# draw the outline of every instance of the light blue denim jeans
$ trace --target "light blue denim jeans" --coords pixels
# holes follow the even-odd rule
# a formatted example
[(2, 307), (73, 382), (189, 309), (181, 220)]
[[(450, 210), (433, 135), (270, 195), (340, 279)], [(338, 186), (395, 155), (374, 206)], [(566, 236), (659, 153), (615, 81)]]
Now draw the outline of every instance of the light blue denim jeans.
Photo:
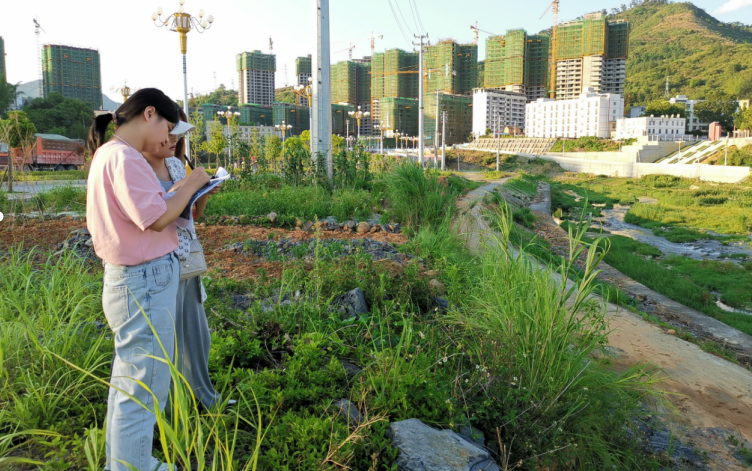
[[(140, 471), (152, 471), (152, 442), (155, 422), (155, 397), (159, 405), (159, 413), (163, 410), (168, 400), (171, 377), (168, 365), (150, 356), (173, 360), (175, 348), (175, 336), (174, 317), (176, 310), (176, 299), (180, 278), (180, 266), (177, 258), (172, 253), (136, 266), (119, 266), (105, 263), (103, 296), (102, 301), (105, 316), (114, 335), (115, 355), (109, 392), (106, 425), (106, 468), (115, 471), (125, 471), (129, 469), (124, 463), (128, 463)], [(147, 408), (142, 406), (115, 387), (141, 401)]]

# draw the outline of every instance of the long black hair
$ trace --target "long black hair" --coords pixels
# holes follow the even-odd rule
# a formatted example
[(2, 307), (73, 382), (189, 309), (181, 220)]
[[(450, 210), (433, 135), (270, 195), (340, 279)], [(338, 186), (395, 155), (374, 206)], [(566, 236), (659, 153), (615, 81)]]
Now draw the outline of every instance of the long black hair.
[[(179, 121), (179, 108), (176, 103), (159, 90), (155, 88), (145, 88), (137, 91), (126, 100), (116, 111), (115, 125), (119, 126), (142, 114), (145, 109), (150, 106), (154, 107), (158, 116), (175, 124)], [(92, 155), (105, 141), (107, 128), (114, 118), (111, 113), (96, 116), (90, 129), (87, 144), (88, 150)]]

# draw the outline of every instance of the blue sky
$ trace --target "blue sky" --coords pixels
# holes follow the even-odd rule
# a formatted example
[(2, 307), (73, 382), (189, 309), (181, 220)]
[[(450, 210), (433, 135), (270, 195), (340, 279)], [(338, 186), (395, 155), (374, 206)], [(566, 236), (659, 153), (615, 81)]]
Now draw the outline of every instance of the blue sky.
[[(46, 32), (41, 37), (42, 43), (58, 43), (98, 48), (102, 57), (102, 89), (114, 99), (118, 95), (109, 91), (111, 86), (120, 86), (126, 78), (131, 87), (157, 86), (174, 98), (183, 98), (182, 64), (177, 34), (154, 26), (149, 16), (159, 5), (167, 12), (177, 10), (178, 0), (136, 0), (116, 2), (109, 0), (76, 0), (72, 2), (46, 0), (6, 1), (3, 7), (3, 22), (0, 33), (5, 39), (8, 80), (15, 83), (34, 80), (38, 77), (33, 21), (36, 16)], [(277, 87), (285, 86), (285, 65), (289, 84), (294, 84), (294, 58), (313, 52), (313, 0), (186, 0), (186, 12), (196, 15), (200, 7), (216, 18), (213, 27), (204, 34), (190, 33), (188, 43), (188, 87), (197, 93), (214, 90), (215, 83), (228, 86), (237, 81), (234, 56), (241, 51), (268, 50), (269, 35), (273, 38), (277, 64)], [(390, 0), (406, 36), (411, 36), (421, 30), (427, 32), (432, 40), (450, 38), (469, 43), (473, 38), (469, 26), (477, 21), (481, 29), (502, 35), (507, 29), (524, 28), (532, 33), (551, 26), (551, 12), (538, 19), (549, 4), (548, 0), (502, 1), (460, 0), (413, 0), (420, 19), (414, 16), (410, 0)], [(336, 52), (348, 47), (348, 41), (354, 40), (353, 58), (370, 55), (370, 31), (385, 38), (377, 40), (376, 51), (394, 47), (409, 49), (410, 43), (404, 38), (388, 0), (330, 0), (332, 50)], [(752, 24), (752, 0), (695, 0), (695, 4), (722, 20)], [(569, 20), (587, 12), (616, 7), (627, 0), (561, 0), (560, 21)], [(347, 50), (332, 55), (332, 62), (348, 59)], [(485, 35), (481, 34), (479, 53), (483, 58)]]

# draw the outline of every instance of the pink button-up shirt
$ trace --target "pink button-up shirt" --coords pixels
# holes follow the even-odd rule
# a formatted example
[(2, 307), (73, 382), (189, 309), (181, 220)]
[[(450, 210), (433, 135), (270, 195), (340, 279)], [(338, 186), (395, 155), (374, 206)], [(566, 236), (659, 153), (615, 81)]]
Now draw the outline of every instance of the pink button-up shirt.
[(158, 258), (175, 250), (178, 245), (177, 230), (173, 223), (160, 232), (147, 229), (166, 212), (167, 208), (164, 198), (164, 191), (147, 161), (138, 151), (114, 137), (98, 149), (94, 155), (88, 178), (87, 201), (87, 226), (92, 238), (94, 250), (99, 257), (110, 264), (132, 266)]

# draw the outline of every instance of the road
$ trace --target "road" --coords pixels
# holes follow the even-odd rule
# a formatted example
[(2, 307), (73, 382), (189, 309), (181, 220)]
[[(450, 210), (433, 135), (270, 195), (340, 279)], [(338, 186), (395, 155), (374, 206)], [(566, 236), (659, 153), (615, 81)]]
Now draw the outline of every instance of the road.
[[(41, 192), (46, 192), (56, 187), (63, 186), (86, 187), (86, 180), (56, 180), (52, 181), (29, 181), (13, 182), (13, 189), (14, 193), (8, 195), (8, 199), (17, 199)], [(0, 187), (5, 191), (7, 191), (7, 184), (3, 183)]]

